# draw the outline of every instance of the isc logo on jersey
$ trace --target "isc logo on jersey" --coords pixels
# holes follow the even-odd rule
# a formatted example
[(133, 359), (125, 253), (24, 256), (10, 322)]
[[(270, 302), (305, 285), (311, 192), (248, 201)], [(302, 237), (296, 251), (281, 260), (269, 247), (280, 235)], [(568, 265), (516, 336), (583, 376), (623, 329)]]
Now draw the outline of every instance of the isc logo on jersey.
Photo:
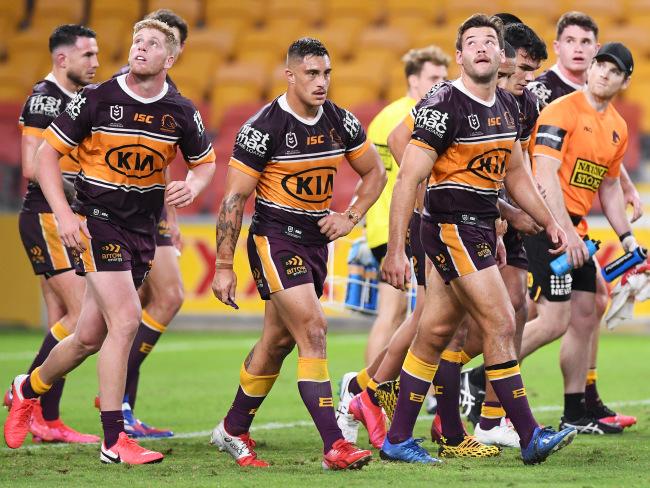
[(439, 137), (443, 137), (447, 130), (447, 126), (446, 123), (449, 117), (448, 113), (440, 111), (436, 109), (426, 108), (421, 108), (417, 113), (415, 119), (415, 127), (424, 129)]
[(245, 124), (241, 129), (236, 138), (236, 145), (248, 152), (260, 157), (264, 157), (268, 149), (268, 143), (270, 138), (269, 134), (254, 128), (249, 124)]

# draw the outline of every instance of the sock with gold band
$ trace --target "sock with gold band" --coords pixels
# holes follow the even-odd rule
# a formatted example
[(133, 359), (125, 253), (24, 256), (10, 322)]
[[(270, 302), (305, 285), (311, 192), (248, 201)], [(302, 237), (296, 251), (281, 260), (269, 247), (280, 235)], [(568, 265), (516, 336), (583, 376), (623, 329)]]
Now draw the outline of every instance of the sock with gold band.
[(376, 394), (378, 383), (373, 379), (375, 378), (371, 378), (367, 385), (365, 389), (370, 399), (374, 405), (379, 406), (379, 401), (376, 396)]
[(459, 406), (461, 359), (461, 353), (447, 350), (442, 353), (433, 384), (438, 407), (438, 412), (440, 416), (443, 435), (447, 444), (453, 446), (460, 444), (463, 440), (464, 436), (464, 429), (460, 415)]
[(140, 367), (159, 339), (162, 334), (166, 331), (166, 325), (156, 321), (146, 310), (142, 310), (142, 320), (139, 326), (130, 351), (127, 366), (127, 375), (125, 389), (125, 395), (132, 410), (134, 411), (136, 400), (139, 378)]
[(414, 355), (409, 348), (400, 375), (400, 389), (396, 407), (390, 429), (387, 435), (390, 442), (394, 444), (403, 442), (413, 436), (413, 429), (427, 392), (436, 373), (437, 365), (427, 363)]
[(327, 359), (299, 357), (297, 373), (298, 388), (300, 395), (316, 426), (323, 441), (325, 454), (331, 449), (334, 442), (343, 437), (336, 421), (332, 392), (327, 363)]
[(348, 391), (354, 395), (361, 393), (366, 387), (370, 378), (365, 367), (362, 370), (358, 372), (357, 376), (351, 380), (348, 384)]
[(603, 404), (598, 392), (596, 384), (598, 376), (596, 368), (591, 368), (588, 372), (586, 380), (585, 393), (585, 406), (587, 410), (592, 410), (602, 406)]
[(40, 367), (37, 367), (32, 371), (27, 379), (22, 386), (22, 393), (25, 398), (35, 398), (39, 397), (47, 392), (51, 389), (52, 385), (44, 383), (40, 376)]
[(535, 429), (538, 425), (532, 414), (527, 398), (526, 391), (521, 377), (519, 365), (515, 359), (504, 363), (494, 365), (486, 366), (486, 373), (496, 394), (508, 417), (512, 423), (520, 438), (520, 446), (523, 448), (527, 447)]
[(485, 430), (489, 430), (500, 425), (501, 418), (505, 417), (505, 411), (499, 402), (483, 402), (481, 410), (481, 414), (479, 422), (481, 429)]
[(255, 414), (272, 388), (279, 374), (267, 375), (260, 376), (251, 374), (247, 372), (243, 363), (240, 372), (240, 384), (235, 399), (224, 420), (225, 429), (229, 434), (237, 436), (248, 432), (253, 421)]
[[(28, 371), (28, 375), (37, 367), (41, 365), (47, 357), (52, 349), (62, 340), (70, 334), (61, 322), (56, 322), (50, 329), (46, 335), (42, 343), (38, 353)], [(59, 418), (59, 409), (60, 401), (65, 383), (65, 377), (54, 382), (50, 390), (43, 395), (40, 400), (43, 416), (45, 420), (55, 420)]]
[(463, 366), (469, 363), (469, 362), (474, 358), (469, 355), (463, 350), (460, 351), (461, 359), (461, 363)]

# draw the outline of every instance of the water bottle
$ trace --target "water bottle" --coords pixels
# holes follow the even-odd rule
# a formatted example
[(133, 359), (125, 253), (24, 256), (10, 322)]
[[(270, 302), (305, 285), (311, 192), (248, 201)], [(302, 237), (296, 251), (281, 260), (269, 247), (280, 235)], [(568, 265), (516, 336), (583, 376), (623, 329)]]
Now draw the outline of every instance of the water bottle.
[(367, 288), (366, 299), (363, 304), (364, 312), (376, 312), (378, 301), (378, 268), (373, 264), (370, 265), (366, 266), (365, 270), (366, 284)]
[(638, 247), (632, 251), (627, 253), (603, 267), (601, 271), (604, 278), (607, 282), (611, 282), (618, 277), (637, 264), (641, 263), (647, 259), (647, 249)]
[[(555, 259), (550, 263), (550, 267), (555, 275), (560, 276), (565, 275), (573, 269), (573, 266), (569, 263), (567, 254), (565, 253)], [(596, 240), (586, 240), (585, 243), (589, 253), (589, 257), (593, 256), (598, 250), (602, 241)]]
[(365, 278), (365, 271), (363, 266), (358, 264), (348, 264), (348, 280), (346, 289), (345, 304), (346, 307), (357, 310), (361, 308), (362, 304), (361, 302), (363, 285)]

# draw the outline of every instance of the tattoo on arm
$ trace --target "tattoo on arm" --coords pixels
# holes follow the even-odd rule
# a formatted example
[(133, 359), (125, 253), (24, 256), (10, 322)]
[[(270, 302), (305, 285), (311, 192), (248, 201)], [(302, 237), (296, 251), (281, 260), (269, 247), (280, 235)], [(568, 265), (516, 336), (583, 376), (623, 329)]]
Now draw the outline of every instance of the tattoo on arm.
[(243, 213), (243, 209), (246, 198), (242, 194), (236, 193), (224, 198), (219, 211), (216, 230), (217, 256), (222, 256), (225, 254), (230, 256), (234, 255), (236, 245), (241, 228)]

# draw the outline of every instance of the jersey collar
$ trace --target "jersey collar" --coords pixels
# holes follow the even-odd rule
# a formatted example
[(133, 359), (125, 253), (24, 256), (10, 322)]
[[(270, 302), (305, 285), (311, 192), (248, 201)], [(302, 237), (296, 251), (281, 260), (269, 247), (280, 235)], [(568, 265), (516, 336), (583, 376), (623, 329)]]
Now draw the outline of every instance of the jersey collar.
[(68, 90), (60, 84), (52, 72), (50, 72), (44, 79), (53, 83), (66, 95), (71, 98), (75, 98), (76, 95), (77, 94)]
[(287, 101), (285, 93), (278, 98), (278, 103), (281, 109), (289, 113), (290, 114), (302, 123), (311, 126), (317, 124), (321, 117), (323, 113), (323, 107), (321, 106), (319, 107), (317, 115), (312, 119), (306, 119), (300, 116), (293, 111), (290, 107)]
[(481, 99), (470, 93), (462, 81), (460, 77), (452, 82), (452, 85), (464, 94), (473, 100), (487, 107), (491, 107), (495, 104), (496, 98), (496, 91), (495, 93), (490, 101), (486, 101)]
[(561, 81), (576, 90), (580, 90), (584, 88), (584, 84), (578, 84), (573, 82), (564, 76), (556, 62), (550, 69), (550, 71), (554, 72), (560, 79)]
[(145, 104), (149, 104), (157, 101), (163, 98), (167, 94), (169, 87), (168, 83), (165, 81), (162, 89), (160, 93), (152, 97), (148, 98), (142, 97), (138, 95), (129, 88), (126, 82), (127, 73), (116, 77), (116, 79), (121, 89), (128, 95), (135, 100)]

